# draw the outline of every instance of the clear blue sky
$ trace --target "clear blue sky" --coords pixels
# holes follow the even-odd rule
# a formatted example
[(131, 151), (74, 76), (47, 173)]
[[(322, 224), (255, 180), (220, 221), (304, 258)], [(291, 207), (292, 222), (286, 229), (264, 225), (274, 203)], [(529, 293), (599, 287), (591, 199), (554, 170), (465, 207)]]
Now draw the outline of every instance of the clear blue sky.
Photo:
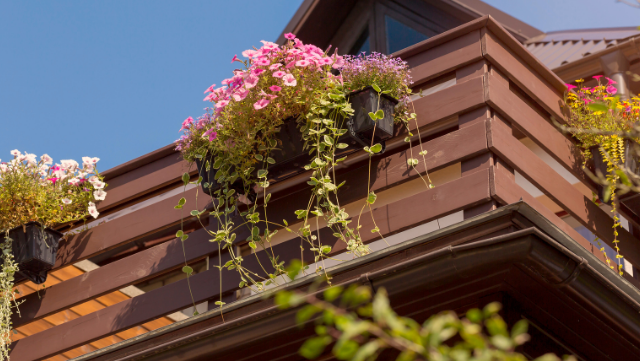
[[(303, 0), (194, 1), (156, 0), (66, 1), (0, 0), (0, 159), (8, 160), (12, 149), (50, 155), (56, 160), (72, 158), (78, 160), (83, 156), (101, 157), (100, 169), (105, 170), (168, 144), (177, 138), (181, 122), (188, 116), (199, 116), (206, 103), (202, 102), (204, 88), (229, 76), (232, 69), (230, 58), (262, 40), (275, 40)], [(490, 4), (543, 30), (640, 25), (640, 11), (608, 0), (486, 0)]]

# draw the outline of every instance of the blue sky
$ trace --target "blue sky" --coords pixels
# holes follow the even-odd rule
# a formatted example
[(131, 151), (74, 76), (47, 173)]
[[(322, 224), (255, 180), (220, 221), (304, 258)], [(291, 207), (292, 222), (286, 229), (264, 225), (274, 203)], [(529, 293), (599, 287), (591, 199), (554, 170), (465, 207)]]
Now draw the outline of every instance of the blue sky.
[[(0, 0), (0, 159), (10, 160), (9, 150), (16, 149), (40, 155), (46, 152), (55, 159), (79, 159), (83, 156), (101, 157), (100, 169), (105, 170), (168, 144), (177, 138), (181, 122), (188, 116), (199, 116), (206, 104), (202, 101), (204, 88), (229, 76), (234, 67), (229, 63), (232, 57), (262, 40), (275, 40), (303, 0), (245, 0), (240, 5), (234, 1), (113, 0), (109, 1), (28, 1)], [(486, 0), (490, 4), (543, 30), (640, 25), (640, 11), (609, 0)]]

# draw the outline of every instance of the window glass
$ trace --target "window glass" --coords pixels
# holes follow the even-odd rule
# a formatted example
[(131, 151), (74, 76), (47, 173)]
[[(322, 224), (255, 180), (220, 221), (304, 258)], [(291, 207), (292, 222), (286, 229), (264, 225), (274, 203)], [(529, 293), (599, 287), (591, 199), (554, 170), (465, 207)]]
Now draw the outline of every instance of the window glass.
[(387, 52), (390, 54), (420, 42), (429, 38), (430, 37), (391, 17), (386, 14), (385, 19), (387, 47)]
[(356, 42), (349, 53), (349, 54), (353, 55), (357, 55), (363, 52), (367, 53), (368, 55), (370, 52), (370, 38), (368, 29), (365, 29)]

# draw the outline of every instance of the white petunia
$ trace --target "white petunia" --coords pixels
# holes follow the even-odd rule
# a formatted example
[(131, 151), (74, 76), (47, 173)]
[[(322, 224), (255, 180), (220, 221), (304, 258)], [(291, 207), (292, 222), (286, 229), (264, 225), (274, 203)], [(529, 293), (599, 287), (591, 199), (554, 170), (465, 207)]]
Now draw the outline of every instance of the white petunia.
[(96, 191), (94, 191), (94, 198), (99, 201), (104, 200), (107, 194), (103, 189), (99, 189)]
[(41, 157), (41, 161), (45, 162), (43, 163), (49, 165), (53, 164), (53, 159), (47, 154), (43, 154)]
[(95, 165), (100, 159), (96, 157), (82, 157), (83, 163), (84, 164), (91, 165)]
[(28, 153), (24, 155), (25, 159), (29, 164), (33, 165), (37, 164), (36, 158), (38, 157), (34, 154), (30, 154)]
[(12, 156), (17, 157), (21, 155), (20, 151), (16, 149), (15, 149), (11, 151), (11, 155), (14, 155)]
[(93, 202), (89, 202), (88, 205), (88, 211), (92, 217), (97, 218), (99, 214), (95, 205)]
[(65, 199), (62, 199), (62, 203), (67, 204), (67, 205), (72, 203), (73, 202), (69, 199), (67, 198), (63, 198)]
[(61, 167), (66, 170), (73, 172), (78, 168), (78, 163), (74, 160), (61, 160)]

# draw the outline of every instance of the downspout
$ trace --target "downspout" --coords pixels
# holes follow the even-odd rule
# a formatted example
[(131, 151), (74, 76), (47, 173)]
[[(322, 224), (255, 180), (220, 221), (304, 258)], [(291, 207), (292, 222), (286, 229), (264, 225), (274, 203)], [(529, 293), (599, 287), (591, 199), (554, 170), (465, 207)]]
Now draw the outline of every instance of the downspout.
[(604, 75), (610, 78), (616, 82), (614, 85), (617, 90), (617, 95), (619, 95), (621, 100), (628, 100), (630, 96), (628, 77), (626, 73), (629, 71), (630, 65), (628, 60), (621, 50), (617, 50), (617, 51), (603, 55), (599, 60), (604, 71)]

